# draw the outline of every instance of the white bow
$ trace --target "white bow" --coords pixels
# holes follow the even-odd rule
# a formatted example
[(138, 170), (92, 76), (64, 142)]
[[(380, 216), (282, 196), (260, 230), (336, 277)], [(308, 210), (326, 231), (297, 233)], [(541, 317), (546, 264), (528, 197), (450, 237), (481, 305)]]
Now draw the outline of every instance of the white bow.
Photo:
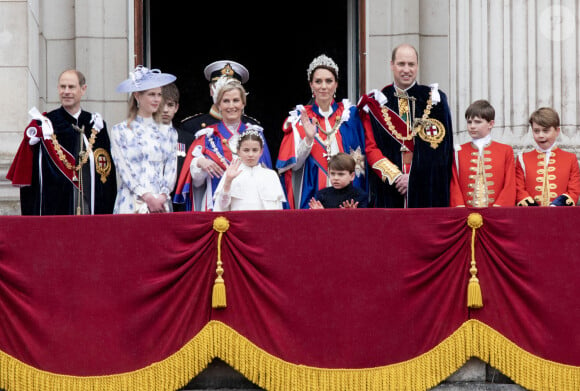
[(438, 83), (433, 83), (428, 86), (431, 87), (431, 94), (432, 102), (433, 106), (434, 106), (440, 102), (441, 100), (438, 88)]
[(141, 65), (138, 65), (133, 72), (130, 72), (129, 76), (135, 86), (139, 86), (140, 85), (140, 81), (147, 77), (150, 73), (160, 73), (162, 72), (158, 69), (148, 69), (148, 68)]
[[(41, 121), (42, 125), (42, 131), (44, 139), (50, 139), (54, 132), (52, 124), (48, 118), (42, 115), (36, 107), (31, 108), (28, 113), (32, 119), (36, 120)], [(36, 129), (34, 132), (30, 132), (35, 138), (34, 144), (39, 141), (36, 135)], [(32, 136), (30, 142), (34, 142)], [(30, 127), (27, 131), (27, 134), (29, 134)]]
[(91, 121), (93, 124), (93, 128), (97, 130), (97, 131), (101, 131), (104, 127), (104, 122), (101, 115), (98, 113), (94, 113), (93, 112)]
[(40, 141), (40, 137), (36, 137), (37, 133), (37, 129), (34, 127), (30, 127), (26, 129), (26, 134), (29, 139), (29, 145), (31, 145), (31, 146), (36, 144)]

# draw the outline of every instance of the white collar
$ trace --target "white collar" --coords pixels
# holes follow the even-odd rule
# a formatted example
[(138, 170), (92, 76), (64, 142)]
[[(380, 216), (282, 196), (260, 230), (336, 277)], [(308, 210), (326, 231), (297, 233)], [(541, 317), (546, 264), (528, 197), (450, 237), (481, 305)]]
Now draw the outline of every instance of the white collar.
[(323, 117), (328, 118), (333, 112), (332, 107), (330, 107), (328, 111), (322, 111), (319, 107), (319, 112)]
[(555, 142), (547, 149), (543, 149), (538, 146), (536, 146), (536, 150), (540, 152), (546, 153), (550, 153), (555, 147), (556, 149), (557, 143)]
[(476, 139), (472, 139), (472, 143), (477, 147), (480, 153), (481, 154), (484, 148), (490, 144), (492, 140), (492, 138), (491, 133), (486, 136), (482, 138)]
[(67, 111), (66, 109), (64, 110), (68, 112), (67, 113), (73, 117), (78, 121), (79, 118), (82, 111), (82, 109), (80, 109), (75, 113), (74, 114)]

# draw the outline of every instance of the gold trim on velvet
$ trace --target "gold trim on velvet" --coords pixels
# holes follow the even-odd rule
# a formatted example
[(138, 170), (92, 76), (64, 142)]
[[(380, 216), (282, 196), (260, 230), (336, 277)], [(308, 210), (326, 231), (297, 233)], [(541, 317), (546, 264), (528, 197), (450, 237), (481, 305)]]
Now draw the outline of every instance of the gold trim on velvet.
[(196, 375), (203, 371), (213, 359), (212, 347), (214, 339), (210, 329), (207, 325), (201, 331), (177, 352), (163, 360), (132, 372), (101, 376), (77, 376), (61, 375), (37, 369), (20, 361), (0, 350), (0, 388), (10, 391), (122, 391), (148, 390), (163, 391), (177, 390), (183, 387)]
[(211, 321), (189, 342), (172, 356), (137, 371), (115, 375), (83, 377), (59, 375), (39, 370), (27, 365), (0, 351), (0, 386), (8, 391), (49, 390), (53, 391), (118, 390), (178, 390), (207, 367), (214, 357), (219, 357), (257, 385), (270, 391), (314, 390), (318, 391), (355, 390), (388, 390), (417, 391), (429, 390), (451, 375), (471, 357), (477, 357), (493, 366), (522, 386), (531, 390), (577, 391), (580, 387), (580, 367), (561, 364), (535, 356), (523, 350), (498, 332), (480, 321), (468, 320), (451, 335), (430, 351), (407, 361), (381, 367), (358, 369), (328, 369), (305, 366), (286, 362), (264, 351), (230, 327), (218, 321)]

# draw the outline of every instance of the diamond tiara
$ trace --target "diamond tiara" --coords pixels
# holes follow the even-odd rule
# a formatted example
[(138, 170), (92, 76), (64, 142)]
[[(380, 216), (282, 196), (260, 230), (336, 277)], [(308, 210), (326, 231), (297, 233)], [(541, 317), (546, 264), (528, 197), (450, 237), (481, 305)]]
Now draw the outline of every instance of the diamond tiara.
[(238, 150), (240, 146), (242, 141), (242, 137), (250, 135), (258, 137), (262, 140), (262, 145), (265, 145), (265, 142), (264, 137), (261, 131), (261, 127), (254, 125), (248, 125), (248, 126), (239, 136), (237, 144)]
[(307, 70), (307, 80), (310, 81), (311, 75), (317, 68), (323, 66), (328, 67), (334, 70), (338, 77), (339, 70), (337, 64), (329, 57), (323, 54), (315, 58), (310, 64)]

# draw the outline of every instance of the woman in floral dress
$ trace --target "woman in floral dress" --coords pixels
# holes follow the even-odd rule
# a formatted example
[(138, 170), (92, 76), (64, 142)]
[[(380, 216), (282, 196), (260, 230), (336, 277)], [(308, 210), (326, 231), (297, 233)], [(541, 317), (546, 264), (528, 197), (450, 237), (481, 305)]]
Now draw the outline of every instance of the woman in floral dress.
[(111, 131), (112, 156), (119, 176), (118, 190), (113, 213), (158, 213), (173, 211), (170, 195), (175, 183), (177, 166), (177, 132), (173, 127), (161, 124), (160, 117), (161, 113), (160, 109), (162, 101), (161, 87), (174, 82), (176, 76), (138, 66), (128, 79), (119, 84), (117, 92), (130, 92), (128, 119), (114, 126)]

